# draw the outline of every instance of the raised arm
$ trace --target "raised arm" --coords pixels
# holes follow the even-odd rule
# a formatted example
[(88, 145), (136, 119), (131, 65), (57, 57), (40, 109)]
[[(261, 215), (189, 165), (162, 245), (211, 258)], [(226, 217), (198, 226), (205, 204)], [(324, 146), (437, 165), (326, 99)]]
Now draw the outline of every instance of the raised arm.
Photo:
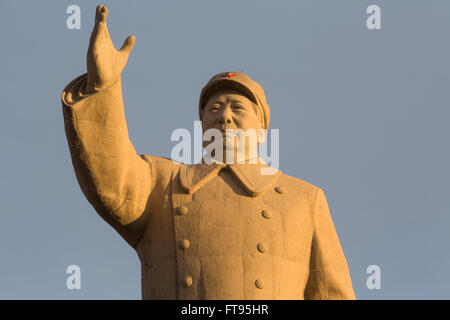
[[(124, 111), (120, 76), (134, 45), (134, 36), (128, 37), (120, 50), (115, 50), (106, 26), (107, 8), (99, 5), (96, 11), (95, 25), (91, 37), (87, 57), (87, 73), (73, 80), (62, 92), (62, 102), (65, 130), (76, 175), (83, 193), (99, 214), (124, 236), (124, 228), (137, 220), (146, 211), (149, 194), (155, 184), (152, 163), (137, 154), (129, 138)], [(136, 233), (131, 236), (125, 235), (127, 241), (131, 244), (140, 237)], [(138, 226), (135, 230), (143, 230)]]
[(356, 298), (353, 289), (346, 260), (337, 235), (329, 210), (328, 204), (322, 188), (318, 188), (316, 194), (316, 199), (314, 213), (314, 231), (311, 251), (309, 276), (305, 292), (305, 299), (312, 300), (352, 300)]

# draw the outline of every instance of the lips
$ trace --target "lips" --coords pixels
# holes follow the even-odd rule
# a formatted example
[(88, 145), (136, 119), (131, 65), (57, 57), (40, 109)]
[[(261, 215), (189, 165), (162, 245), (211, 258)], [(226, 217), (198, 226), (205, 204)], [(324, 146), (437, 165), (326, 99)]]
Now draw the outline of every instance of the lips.
[(223, 135), (230, 134), (236, 135), (236, 129), (230, 128), (219, 128), (219, 129)]

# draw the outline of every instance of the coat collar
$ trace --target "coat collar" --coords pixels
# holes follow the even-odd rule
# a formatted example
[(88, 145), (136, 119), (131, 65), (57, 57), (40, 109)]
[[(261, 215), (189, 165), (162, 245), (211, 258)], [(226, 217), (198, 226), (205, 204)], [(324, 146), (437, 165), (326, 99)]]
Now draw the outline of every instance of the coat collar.
[(229, 169), (235, 179), (239, 181), (250, 197), (258, 197), (274, 185), (276, 181), (281, 174), (281, 171), (273, 168), (263, 163), (257, 164), (232, 164), (214, 163), (212, 164), (207, 164), (185, 165), (180, 168), (179, 180), (183, 191), (190, 194), (194, 193), (213, 179), (223, 169)]

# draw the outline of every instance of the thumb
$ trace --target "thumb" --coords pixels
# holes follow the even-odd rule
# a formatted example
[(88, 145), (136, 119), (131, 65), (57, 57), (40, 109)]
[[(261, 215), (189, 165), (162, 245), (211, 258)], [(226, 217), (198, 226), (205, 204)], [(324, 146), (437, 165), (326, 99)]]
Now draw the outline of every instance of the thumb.
[(136, 39), (134, 35), (129, 35), (125, 40), (122, 46), (119, 51), (125, 53), (129, 54), (132, 50), (134, 46), (135, 42), (135, 38)]

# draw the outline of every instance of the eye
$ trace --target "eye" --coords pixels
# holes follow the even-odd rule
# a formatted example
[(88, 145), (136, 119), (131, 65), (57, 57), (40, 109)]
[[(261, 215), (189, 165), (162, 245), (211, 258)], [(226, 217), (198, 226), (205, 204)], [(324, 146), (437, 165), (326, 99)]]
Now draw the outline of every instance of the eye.
[(211, 111), (216, 111), (220, 110), (221, 106), (217, 104), (212, 105), (209, 109)]
[(240, 104), (234, 104), (233, 107), (233, 109), (240, 111), (244, 111), (246, 109)]

